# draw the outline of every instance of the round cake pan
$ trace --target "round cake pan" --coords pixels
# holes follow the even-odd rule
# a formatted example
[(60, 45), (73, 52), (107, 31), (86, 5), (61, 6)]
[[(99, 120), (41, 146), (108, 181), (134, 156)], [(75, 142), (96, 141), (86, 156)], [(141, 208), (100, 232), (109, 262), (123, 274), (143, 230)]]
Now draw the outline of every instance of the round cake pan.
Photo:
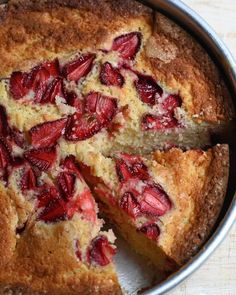
[[(236, 63), (234, 59), (227, 48), (208, 24), (197, 14), (182, 2), (177, 0), (148, 0), (146, 1), (139, 1), (166, 15), (180, 25), (199, 41), (208, 52), (220, 69), (231, 92), (234, 105), (236, 110)], [(230, 175), (227, 193), (222, 211), (216, 226), (213, 231), (212, 235), (196, 256), (178, 271), (163, 282), (141, 294), (150, 295), (155, 295), (164, 294), (175, 287), (179, 284), (201, 266), (225, 238), (229, 230), (236, 220), (236, 185), (235, 181), (236, 177), (236, 147), (235, 134), (230, 133), (223, 141), (228, 143), (230, 146), (231, 155), (230, 164)]]

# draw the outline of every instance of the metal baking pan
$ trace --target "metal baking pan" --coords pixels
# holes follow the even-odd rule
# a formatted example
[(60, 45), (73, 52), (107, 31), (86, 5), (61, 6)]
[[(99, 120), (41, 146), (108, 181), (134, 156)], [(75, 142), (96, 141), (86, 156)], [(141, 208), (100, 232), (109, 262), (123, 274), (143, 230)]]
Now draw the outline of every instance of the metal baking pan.
[[(147, 295), (154, 295), (165, 294), (179, 284), (201, 266), (208, 258), (225, 238), (229, 230), (236, 220), (236, 153), (236, 146), (235, 131), (225, 135), (223, 139), (217, 139), (230, 145), (230, 175), (227, 193), (223, 207), (220, 216), (211, 236), (196, 256), (178, 271), (164, 280), (160, 275), (143, 261), (137, 262), (137, 258), (126, 250), (117, 256), (117, 266), (120, 280), (122, 285), (128, 294), (136, 294), (137, 290), (151, 284), (152, 280), (159, 277), (160, 282), (155, 281), (154, 286), (140, 293)], [(176, 0), (145, 0), (140, 2), (153, 8), (161, 12), (179, 24), (198, 40), (208, 52), (220, 69), (231, 92), (235, 108), (236, 110), (236, 62), (225, 45), (207, 23), (197, 14), (187, 6), (180, 1)]]

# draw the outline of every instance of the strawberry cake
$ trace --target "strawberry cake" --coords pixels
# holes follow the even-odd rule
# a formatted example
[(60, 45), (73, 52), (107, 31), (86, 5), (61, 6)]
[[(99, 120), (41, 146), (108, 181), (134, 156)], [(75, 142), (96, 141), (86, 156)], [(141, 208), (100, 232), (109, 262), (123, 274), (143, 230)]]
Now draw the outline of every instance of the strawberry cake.
[(104, 221), (101, 216), (108, 218), (134, 250), (150, 260), (163, 271), (174, 271), (180, 267), (196, 253), (209, 236), (218, 216), (223, 203), (227, 187), (229, 168), (229, 148), (227, 144), (219, 144), (216, 139), (230, 130), (234, 114), (229, 92), (218, 69), (203, 48), (185, 31), (166, 17), (134, 1), (95, 0), (87, 1), (60, 0), (54, 1), (11, 0), (8, 4), (1, 7), (0, 43), (1, 62), (0, 77), (0, 289), (1, 294), (122, 294), (113, 262), (113, 257), (118, 250), (114, 243), (116, 238), (112, 230), (103, 230)]

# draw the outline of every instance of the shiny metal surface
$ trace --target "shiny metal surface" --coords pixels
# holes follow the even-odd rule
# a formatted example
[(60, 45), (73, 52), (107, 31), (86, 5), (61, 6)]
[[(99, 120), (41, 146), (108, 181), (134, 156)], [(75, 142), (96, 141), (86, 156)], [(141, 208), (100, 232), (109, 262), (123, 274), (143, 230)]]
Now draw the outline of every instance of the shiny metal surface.
[[(225, 79), (231, 91), (234, 104), (236, 107), (236, 62), (225, 45), (207, 23), (197, 14), (187, 6), (180, 1), (176, 0), (148, 0), (144, 1), (139, 1), (156, 9), (167, 15), (181, 25), (199, 40), (199, 41), (208, 51), (211, 56), (221, 69), (223, 71)], [(197, 269), (214, 251), (224, 239), (232, 225), (236, 220), (236, 193), (235, 195), (236, 186), (235, 182), (236, 176), (235, 170), (236, 164), (236, 145), (233, 136), (229, 135), (227, 140), (231, 149), (231, 160), (230, 177), (227, 194), (218, 225), (211, 237), (200, 252), (187, 264), (177, 272), (168, 278), (168, 279), (142, 294), (149, 295), (155, 295), (164, 294), (173, 288), (185, 279)]]

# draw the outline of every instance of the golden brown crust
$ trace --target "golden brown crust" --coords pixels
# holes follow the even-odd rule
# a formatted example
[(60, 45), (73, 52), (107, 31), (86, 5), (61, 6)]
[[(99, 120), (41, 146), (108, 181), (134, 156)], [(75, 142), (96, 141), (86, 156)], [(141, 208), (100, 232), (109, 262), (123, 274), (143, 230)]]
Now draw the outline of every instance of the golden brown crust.
[(194, 120), (213, 122), (224, 120), (226, 121), (233, 117), (234, 114), (230, 94), (226, 86), (221, 73), (207, 53), (197, 41), (182, 28), (172, 21), (161, 14), (157, 12), (156, 19), (155, 33), (150, 39), (146, 49), (147, 55), (151, 57), (152, 66), (157, 78), (165, 85), (169, 88), (178, 91), (181, 95), (184, 101), (184, 106), (187, 110), (189, 115), (196, 119)]
[(86, 48), (91, 49), (95, 47), (111, 33), (121, 28), (125, 23), (129, 23), (130, 18), (135, 18), (144, 17), (151, 20), (151, 14), (150, 10), (134, 1), (117, 1), (113, 0), (109, 1), (89, 1), (83, 0), (79, 1), (71, 0), (58, 1), (10, 1), (8, 7), (5, 17), (0, 28), (0, 39), (1, 37), (0, 51), (2, 63), (0, 76), (4, 76), (9, 75), (12, 70), (27, 68), (28, 63), (34, 60), (38, 62), (44, 59), (52, 58), (55, 54), (59, 54), (77, 51)]

